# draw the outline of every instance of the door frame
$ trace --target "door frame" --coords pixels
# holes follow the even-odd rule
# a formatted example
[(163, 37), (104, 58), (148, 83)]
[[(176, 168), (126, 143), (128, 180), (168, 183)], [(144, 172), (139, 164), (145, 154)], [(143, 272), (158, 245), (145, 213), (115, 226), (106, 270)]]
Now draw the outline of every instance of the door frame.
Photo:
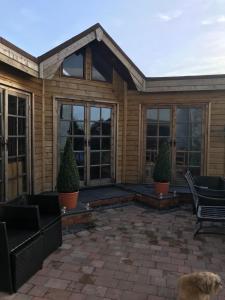
[[(89, 119), (90, 108), (92, 105), (96, 107), (107, 107), (112, 108), (112, 136), (111, 165), (111, 180), (103, 181), (105, 180), (90, 180), (90, 151), (85, 148), (84, 153), (86, 151), (87, 155), (85, 170), (84, 174), (86, 174), (86, 180), (84, 180), (84, 185), (81, 187), (84, 188), (94, 186), (108, 185), (116, 182), (117, 162), (117, 109), (118, 103), (108, 101), (100, 100), (79, 100), (79, 98), (53, 97), (53, 124), (55, 124), (53, 131), (53, 138), (55, 147), (55, 151), (53, 151), (53, 186), (56, 186), (57, 179), (57, 175), (59, 170), (60, 162), (60, 143), (59, 139), (60, 135), (60, 106), (63, 104), (76, 105), (80, 105), (85, 107), (85, 115), (84, 124), (86, 132), (90, 138), (90, 133), (86, 131), (90, 130), (87, 123)], [(100, 181), (99, 185), (97, 181)], [(87, 166), (89, 162), (89, 167)]]
[[(26, 157), (26, 178), (27, 194), (30, 194), (32, 190), (32, 155), (31, 146), (32, 129), (31, 124), (32, 126), (31, 114), (32, 110), (31, 105), (31, 100), (32, 96), (31, 93), (20, 90), (6, 86), (2, 84), (0, 86), (0, 91), (2, 95), (2, 120), (1, 124), (2, 128), (2, 136), (4, 139), (8, 138), (8, 95), (13, 95), (19, 97), (19, 95), (26, 99)], [(3, 191), (2, 195), (4, 199), (4, 203), (8, 201), (8, 153), (7, 144), (3, 145), (5, 146), (0, 145), (2, 148), (2, 162), (3, 172), (2, 170), (3, 176)]]
[[(151, 104), (146, 104), (142, 105), (142, 138), (143, 144), (142, 148), (141, 165), (141, 179), (142, 183), (147, 183), (145, 179), (146, 153), (146, 115), (147, 109), (162, 108), (167, 108), (171, 109), (171, 123), (170, 127), (172, 131), (171, 132), (171, 136), (173, 140), (176, 139), (176, 108), (181, 107), (201, 107), (203, 112), (202, 127), (202, 135), (204, 139), (202, 146), (203, 147), (202, 151), (201, 162), (201, 175), (206, 175), (207, 173), (208, 159), (209, 137), (210, 113), (210, 103), (206, 102), (201, 102), (197, 103), (193, 102), (188, 104), (180, 103), (170, 103), (172, 104), (165, 103), (155, 104), (157, 103)], [(176, 148), (173, 146), (171, 167), (172, 171), (172, 185), (175, 181), (176, 165)]]

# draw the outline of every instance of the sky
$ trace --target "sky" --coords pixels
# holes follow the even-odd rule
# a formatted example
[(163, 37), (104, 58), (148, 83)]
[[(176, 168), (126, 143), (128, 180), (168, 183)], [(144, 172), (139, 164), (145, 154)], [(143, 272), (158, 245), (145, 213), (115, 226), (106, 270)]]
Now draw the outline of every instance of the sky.
[(0, 35), (14, 44), (33, 55), (38, 56), (91, 26), (99, 22), (144, 74), (149, 77), (160, 76), (173, 76), (215, 74), (225, 74), (225, 0), (121, 0), (105, 1), (101, 0), (88, 0), (84, 1), (70, 0), (0, 0), (1, 7), (0, 30)]

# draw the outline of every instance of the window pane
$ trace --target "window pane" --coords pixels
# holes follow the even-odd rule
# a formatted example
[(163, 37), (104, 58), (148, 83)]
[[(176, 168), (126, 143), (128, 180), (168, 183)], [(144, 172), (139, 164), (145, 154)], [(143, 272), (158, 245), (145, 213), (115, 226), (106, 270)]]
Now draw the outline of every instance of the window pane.
[(70, 105), (61, 105), (60, 116), (61, 119), (67, 120), (71, 120), (71, 114), (72, 106)]
[(73, 122), (73, 134), (76, 135), (84, 135), (84, 122)]
[(90, 167), (90, 178), (93, 179), (99, 179), (100, 177), (100, 167)]
[(105, 60), (108, 58), (103, 58), (100, 54), (95, 51), (92, 51), (92, 79), (95, 80), (103, 81), (112, 82), (112, 65)]
[(25, 135), (26, 133), (26, 119), (24, 118), (18, 118), (18, 135)]
[(180, 123), (176, 125), (176, 137), (181, 137), (188, 136), (189, 132), (188, 129), (188, 125), (189, 127), (188, 123)]
[(77, 137), (73, 139), (73, 147), (74, 151), (83, 150), (84, 150), (84, 138), (82, 137), (83, 138)]
[(84, 106), (79, 106), (75, 105), (74, 107), (73, 105), (73, 120), (79, 121), (83, 121), (84, 119)]
[(100, 138), (91, 138), (90, 142), (90, 146), (91, 150), (100, 150)]
[(27, 115), (26, 114), (26, 99), (22, 98), (18, 98), (18, 115), (23, 116)]
[(102, 149), (105, 150), (110, 150), (111, 148), (111, 138), (102, 138)]
[(77, 152), (75, 153), (75, 157), (77, 165), (78, 166), (83, 166), (84, 164), (84, 152)]
[(63, 75), (68, 76), (78, 77), (83, 78), (84, 76), (84, 67), (83, 69), (84, 63), (84, 56), (82, 52), (77, 52), (66, 58), (65, 59), (63, 63)]
[(149, 150), (156, 150), (157, 148), (157, 139), (155, 138), (147, 138), (147, 143), (146, 148)]
[(21, 155), (25, 155), (26, 153), (26, 139), (24, 138), (18, 138), (18, 154)]
[(159, 126), (159, 136), (170, 136), (170, 126), (171, 125), (167, 124), (160, 123)]
[(189, 153), (189, 165), (194, 166), (200, 166), (201, 164), (201, 153), (199, 152), (191, 152), (193, 153)]
[(100, 152), (93, 152), (92, 150), (91, 155), (91, 165), (96, 165), (100, 164)]
[(79, 173), (79, 177), (82, 182), (84, 179), (84, 168), (78, 168)]
[(190, 111), (190, 122), (201, 122), (202, 120), (202, 109), (200, 108), (191, 108)]
[(101, 154), (101, 164), (110, 164), (111, 162), (111, 152), (109, 151), (102, 151)]
[(147, 136), (157, 136), (157, 131), (158, 127), (157, 124), (153, 124), (155, 123), (151, 124), (147, 124)]
[(17, 115), (17, 97), (12, 95), (8, 95), (8, 113), (10, 114)]
[(159, 109), (159, 121), (170, 121), (170, 109)]
[(109, 135), (110, 137), (111, 133), (111, 123), (106, 121), (104, 122), (102, 122), (102, 135)]
[(64, 136), (71, 135), (72, 133), (72, 122), (68, 121), (61, 121), (60, 124), (60, 135)]
[(11, 156), (16, 156), (17, 154), (17, 138), (10, 138), (9, 136), (8, 141), (8, 155)]
[(147, 121), (151, 122), (153, 121), (157, 121), (158, 117), (158, 110), (156, 109), (148, 109), (147, 112)]
[(100, 108), (96, 107), (91, 107), (91, 121), (100, 121)]
[(8, 177), (11, 178), (17, 177), (17, 159), (15, 158), (11, 158), (13, 159), (9, 159), (8, 162)]
[(176, 113), (176, 122), (188, 122), (189, 120), (189, 108), (177, 108)]
[(187, 152), (188, 148), (188, 138), (177, 138), (176, 141), (176, 149), (179, 150), (186, 150)]
[(17, 133), (17, 118), (15, 117), (8, 117), (8, 134), (11, 135), (15, 135), (16, 137)]
[(109, 108), (102, 108), (101, 111), (101, 120), (108, 121), (112, 120), (111, 119), (111, 109)]
[(100, 122), (92, 122), (90, 123), (91, 131), (91, 135), (100, 135)]
[(110, 178), (111, 176), (111, 167), (109, 166), (102, 166), (101, 169), (101, 178)]
[(63, 151), (66, 143), (67, 137), (60, 137), (60, 150)]

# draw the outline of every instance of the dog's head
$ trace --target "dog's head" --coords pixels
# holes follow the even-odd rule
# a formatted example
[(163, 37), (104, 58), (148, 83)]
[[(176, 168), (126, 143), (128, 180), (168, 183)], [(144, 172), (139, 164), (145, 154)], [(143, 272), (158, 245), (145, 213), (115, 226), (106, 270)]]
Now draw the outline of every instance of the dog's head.
[(222, 282), (220, 276), (216, 274), (209, 272), (198, 272), (200, 273), (196, 273), (196, 283), (199, 289), (205, 294), (211, 295), (216, 294), (217, 294), (222, 287)]

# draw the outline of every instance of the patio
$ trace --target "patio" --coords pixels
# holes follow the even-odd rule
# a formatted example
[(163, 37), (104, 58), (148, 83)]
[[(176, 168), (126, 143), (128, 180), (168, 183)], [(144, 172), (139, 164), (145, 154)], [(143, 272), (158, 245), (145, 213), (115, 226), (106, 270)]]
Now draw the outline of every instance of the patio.
[[(19, 292), (13, 295), (0, 294), (0, 299), (46, 300), (51, 299), (92, 300), (103, 299), (152, 300), (175, 299), (175, 290), (177, 278), (184, 273), (200, 270), (205, 270), (215, 272), (225, 279), (224, 265), (225, 261), (225, 237), (212, 235), (200, 236), (193, 240), (193, 234), (195, 223), (195, 218), (192, 214), (190, 205), (167, 211), (157, 211), (140, 205), (132, 204), (118, 208), (95, 211), (95, 227), (81, 231), (75, 234), (64, 235), (64, 242), (61, 248), (48, 257), (42, 269), (25, 284), (20, 288)], [(216, 299), (225, 299), (225, 290), (224, 289)]]

